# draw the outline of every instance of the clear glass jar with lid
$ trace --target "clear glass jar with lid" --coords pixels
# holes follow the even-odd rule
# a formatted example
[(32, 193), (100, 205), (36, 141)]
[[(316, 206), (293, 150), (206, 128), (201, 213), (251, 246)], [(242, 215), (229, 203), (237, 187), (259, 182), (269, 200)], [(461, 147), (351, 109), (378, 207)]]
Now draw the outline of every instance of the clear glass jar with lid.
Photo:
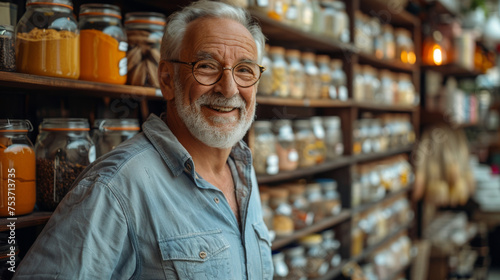
[(306, 189), (304, 184), (300, 183), (294, 183), (292, 184), (286, 184), (282, 186), (289, 191), (289, 201), (292, 207), (292, 217), (294, 221), (294, 226), (295, 230), (299, 230), (311, 225), (314, 220), (314, 214), (310, 211), (310, 207), (309, 202), (305, 196)]
[(383, 40), (384, 44), (384, 58), (387, 59), (395, 59), (396, 55), (396, 42), (394, 34), (394, 30), (392, 26), (389, 24), (384, 24), (382, 27)]
[(286, 50), (286, 57), (288, 61), (289, 65), (288, 72), (289, 70), (289, 89), (290, 97), (300, 99), (304, 99), (305, 89), (305, 77), (304, 68), (300, 60), (301, 54), (299, 50), (291, 49)]
[(342, 155), (344, 151), (343, 138), (340, 122), (340, 117), (336, 116), (324, 116), (323, 119), (323, 123), (325, 130), (325, 136), (326, 156), (326, 160), (332, 160)]
[(326, 259), (326, 253), (322, 245), (322, 236), (319, 234), (312, 234), (299, 238), (299, 244), (305, 247), (306, 252), (307, 264), (307, 278), (313, 278), (323, 276), (328, 271), (329, 265)]
[(369, 65), (364, 65), (362, 68), (364, 79), (364, 88), (363, 101), (367, 101), (369, 102), (374, 100), (374, 94), (376, 85), (375, 76), (375, 69)]
[(330, 68), (330, 57), (327, 55), (318, 55), (316, 58), (319, 70), (319, 74), (321, 82), (320, 91), (320, 98), (325, 99), (329, 99), (331, 95), (332, 79), (331, 73), (332, 71)]
[(264, 96), (271, 96), (273, 93), (273, 75), (272, 71), (273, 69), (272, 65), (272, 61), (269, 55), (270, 46), (267, 43), (265, 46), (265, 50), (263, 54), (261, 65), (267, 69), (261, 75), (258, 86), (258, 94)]
[(381, 85), (380, 87), (380, 91), (382, 95), (382, 103), (389, 104), (394, 104), (394, 82), (392, 78), (392, 75), (390, 71), (386, 69), (382, 69), (380, 72), (380, 81)]
[(78, 79), (80, 75), (80, 40), (78, 24), (73, 14), (73, 3), (69, 0), (28, 0), (26, 3), (26, 11), (19, 21), (15, 29), (16, 37), (16, 64), (18, 72), (37, 75), (75, 79)]
[(370, 129), (369, 125), (370, 119), (360, 119), (359, 122), (359, 136), (361, 143), (361, 153), (365, 154), (367, 153), (371, 153), (372, 151), (372, 142), (370, 136)]
[(323, 15), (322, 19), (323, 29), (323, 35), (329, 37), (333, 39), (338, 39), (335, 36), (334, 31), (336, 15), (336, 11), (332, 4), (333, 0), (322, 0), (321, 4), (323, 8)]
[(316, 116), (310, 118), (311, 126), (316, 139), (316, 147), (315, 149), (316, 163), (321, 163), (325, 161), (327, 152), (325, 142), (325, 129), (324, 129), (322, 121), (322, 117)]
[(31, 124), (28, 120), (9, 119), (0, 119), (0, 197), (0, 216), (3, 217), (15, 216), (27, 214), (32, 212), (34, 208), (36, 199), (36, 187), (35, 152), (32, 144), (27, 135), (33, 128)]
[(99, 157), (108, 152), (112, 150), (121, 143), (131, 138), (135, 135), (140, 131), (139, 121), (136, 119), (97, 119), (94, 123), (94, 129), (92, 137), (94, 143), (96, 148), (96, 157)]
[(310, 211), (312, 211), (314, 215), (314, 222), (318, 222), (325, 218), (326, 214), (325, 212), (324, 201), (321, 191), (321, 186), (319, 183), (313, 182), (312, 183), (308, 183), (306, 186), (306, 190), (305, 195), (306, 197), (309, 202), (309, 207)]
[(293, 245), (287, 249), (286, 249), (285, 253), (285, 257), (286, 263), (289, 269), (289, 273), (287, 279), (288, 280), (307, 280), (307, 259), (305, 256), (305, 248), (301, 246), (297, 245)]
[(372, 153), (373, 152), (381, 152), (382, 131), (381, 122), (379, 119), (370, 119), (368, 127), (369, 131), (369, 136), (371, 140)]
[(411, 75), (406, 73), (400, 73), (398, 78), (398, 92), (397, 97), (398, 95), (397, 102), (398, 104), (413, 105), (415, 105), (417, 100), (414, 86), (411, 79)]
[(46, 118), (40, 125), (39, 130), (40, 132), (35, 143), (37, 187), (37, 205), (42, 210), (53, 211), (69, 190), (77, 177), (89, 164), (95, 160), (95, 147), (89, 135), (89, 124), (86, 119), (78, 118)]
[(288, 70), (289, 66), (284, 57), (285, 53), (285, 49), (282, 47), (272, 46), (269, 51), (272, 61), (272, 77), (273, 75), (272, 84), (272, 91), (274, 96), (283, 97), (288, 97), (290, 92), (289, 91), (289, 75)]
[(120, 7), (108, 4), (83, 4), (80, 8), (79, 18), (80, 38), (80, 56), (81, 60), (80, 69), (80, 79), (90, 81), (117, 84), (125, 84), (127, 80), (127, 58), (126, 56), (128, 48), (127, 37), (125, 30), (121, 22), (122, 17)]
[(333, 179), (327, 178), (320, 178), (315, 181), (320, 184), (323, 197), (323, 200), (325, 216), (334, 216), (339, 215), (342, 209), (340, 195), (337, 190), (337, 181)]
[(253, 163), (256, 174), (267, 174), (271, 175), (279, 173), (279, 159), (276, 153), (276, 138), (272, 131), (272, 123), (269, 121), (255, 121), (253, 126), (255, 135), (254, 147), (252, 148), (253, 152)]
[(292, 216), (292, 207), (289, 202), (289, 190), (282, 188), (270, 188), (268, 191), (270, 195), (270, 199), (269, 206), (273, 209), (274, 213), (273, 218), (273, 225), (272, 227), (277, 237), (289, 236), (293, 233), (294, 229), (294, 224)]
[(333, 38), (342, 42), (346, 43), (350, 41), (349, 17), (346, 11), (345, 3), (341, 1), (334, 1), (330, 4), (335, 10), (335, 14), (333, 30)]
[(400, 61), (404, 63), (413, 64), (416, 62), (415, 47), (413, 41), (411, 37), (411, 32), (408, 30), (403, 28), (399, 28), (394, 31), (396, 41), (396, 57), (399, 57)]
[(127, 61), (128, 67), (127, 80), (127, 84), (142, 86), (149, 86), (159, 88), (160, 86), (157, 73), (160, 59), (160, 47), (165, 28), (166, 20), (165, 16), (161, 13), (149, 12), (132, 12), (126, 14), (124, 24), (126, 31), (128, 43)]
[(273, 122), (273, 131), (276, 136), (277, 143), (276, 144), (276, 152), (278, 156), (279, 164), (279, 171), (287, 171), (294, 170), (298, 167), (299, 161), (299, 156), (296, 147), (295, 140), (295, 136), (292, 127), (292, 121), (287, 119), (282, 119)]
[(11, 72), (16, 71), (15, 43), (15, 39), (14, 26), (10, 25), (0, 25), (0, 71), (6, 71)]
[(341, 245), (339, 241), (335, 239), (335, 232), (333, 229), (329, 229), (324, 231), (321, 233), (323, 239), (322, 246), (325, 251), (326, 255), (326, 260), (329, 264), (329, 269), (333, 269), (339, 266), (342, 260), (339, 250)]
[(283, 280), (288, 279), (289, 272), (289, 268), (285, 262), (285, 254), (282, 252), (273, 252), (272, 255), (272, 259), (274, 268), (274, 272), (273, 279), (279, 280)]
[(294, 132), (295, 134), (296, 148), (299, 155), (299, 167), (303, 168), (312, 166), (316, 164), (316, 138), (314, 134), (312, 129), (310, 120), (306, 119), (299, 120), (295, 120), (293, 123)]
[(353, 89), (353, 99), (356, 101), (361, 101), (365, 100), (365, 76), (364, 78), (363, 72), (361, 68), (361, 65), (357, 64), (356, 63), (353, 67), (354, 76)]
[(318, 68), (315, 63), (315, 59), (316, 55), (311, 52), (302, 52), (302, 61), (304, 66), (305, 72), (305, 91), (304, 96), (308, 99), (319, 99), (321, 94), (320, 90), (321, 84), (320, 73)]
[(331, 72), (331, 82), (332, 86), (329, 93), (331, 99), (336, 99), (340, 100), (345, 101), (349, 98), (348, 94), (347, 85), (347, 80), (346, 75), (343, 69), (343, 63), (341, 59), (332, 59), (330, 64)]

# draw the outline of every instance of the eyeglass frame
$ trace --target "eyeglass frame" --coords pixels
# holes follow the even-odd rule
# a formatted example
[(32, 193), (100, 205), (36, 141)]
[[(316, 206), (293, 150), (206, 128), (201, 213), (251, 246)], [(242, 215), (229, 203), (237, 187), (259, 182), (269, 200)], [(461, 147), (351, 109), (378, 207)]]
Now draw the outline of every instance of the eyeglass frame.
[(222, 64), (216, 60), (214, 59), (210, 59), (204, 58), (193, 62), (187, 62), (171, 59), (173, 60), (167, 60), (168, 62), (173, 63), (178, 63), (187, 65), (191, 66), (192, 74), (195, 80), (200, 84), (206, 86), (210, 86), (215, 84), (219, 82), (221, 79), (223, 75), (223, 71), (226, 70), (231, 70), (231, 75), (233, 79), (237, 85), (243, 88), (247, 88), (252, 86), (256, 84), (260, 79), (262, 75), (262, 74), (266, 69), (267, 68), (254, 62), (259, 68), (260, 71), (258, 79), (252, 84), (248, 86), (239, 85), (234, 76), (234, 68), (240, 64), (246, 62), (244, 61), (239, 62), (232, 67), (222, 67), (222, 70), (220, 75), (216, 80), (216, 81), (210, 84), (204, 84), (199, 81), (194, 73), (194, 66), (199, 62), (205, 60), (214, 60), (222, 66)]

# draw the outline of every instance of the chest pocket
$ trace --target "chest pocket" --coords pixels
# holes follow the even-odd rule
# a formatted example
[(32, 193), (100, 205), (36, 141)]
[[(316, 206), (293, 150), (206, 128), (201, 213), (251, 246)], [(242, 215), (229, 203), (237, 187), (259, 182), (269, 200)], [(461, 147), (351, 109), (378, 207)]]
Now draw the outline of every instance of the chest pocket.
[(230, 261), (229, 244), (222, 234), (220, 230), (196, 233), (175, 237), (160, 241), (159, 244), (163, 261), (163, 267), (166, 279), (232, 279)]
[(263, 274), (262, 279), (272, 279), (273, 275), (273, 267), (271, 253), (271, 244), (268, 230), (263, 222), (258, 222), (253, 224), (253, 227), (256, 233), (257, 239), (258, 237), (258, 242), (260, 253), (261, 265)]

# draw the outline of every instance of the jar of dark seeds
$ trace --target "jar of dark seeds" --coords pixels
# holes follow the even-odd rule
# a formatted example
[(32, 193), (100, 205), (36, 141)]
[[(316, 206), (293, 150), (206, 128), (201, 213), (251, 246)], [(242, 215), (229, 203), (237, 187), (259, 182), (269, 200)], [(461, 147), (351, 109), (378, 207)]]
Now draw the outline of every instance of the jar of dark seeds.
[(44, 120), (40, 126), (38, 135), (35, 146), (36, 160), (37, 204), (40, 210), (53, 211), (66, 194), (70, 189), (74, 181), (78, 176), (89, 164), (95, 160), (95, 147), (89, 135), (89, 124), (86, 119), (74, 118), (69, 119), (63, 118), (50, 118)]
[(15, 45), (14, 26), (8, 25), (0, 25), (0, 71), (8, 71), (12, 72), (16, 70), (15, 51)]

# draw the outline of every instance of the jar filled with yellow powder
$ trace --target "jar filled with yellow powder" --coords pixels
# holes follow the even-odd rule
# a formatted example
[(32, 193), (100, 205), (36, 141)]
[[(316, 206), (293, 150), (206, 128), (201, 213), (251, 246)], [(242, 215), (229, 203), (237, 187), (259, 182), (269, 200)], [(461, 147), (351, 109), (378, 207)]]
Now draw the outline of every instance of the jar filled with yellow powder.
[(81, 37), (80, 44), (80, 56), (81, 60), (80, 71), (80, 79), (83, 80), (116, 84), (125, 84), (127, 80), (127, 58), (126, 56), (128, 47), (126, 34), (121, 22), (122, 17), (120, 8), (114, 5), (104, 4), (85, 4), (80, 7), (79, 20), (79, 25)]
[(77, 22), (73, 14), (73, 5), (71, 0), (28, 0), (26, 3), (26, 11), (16, 26), (16, 61), (17, 71), (30, 74), (74, 79), (78, 79), (80, 72), (80, 54), (79, 31)]

